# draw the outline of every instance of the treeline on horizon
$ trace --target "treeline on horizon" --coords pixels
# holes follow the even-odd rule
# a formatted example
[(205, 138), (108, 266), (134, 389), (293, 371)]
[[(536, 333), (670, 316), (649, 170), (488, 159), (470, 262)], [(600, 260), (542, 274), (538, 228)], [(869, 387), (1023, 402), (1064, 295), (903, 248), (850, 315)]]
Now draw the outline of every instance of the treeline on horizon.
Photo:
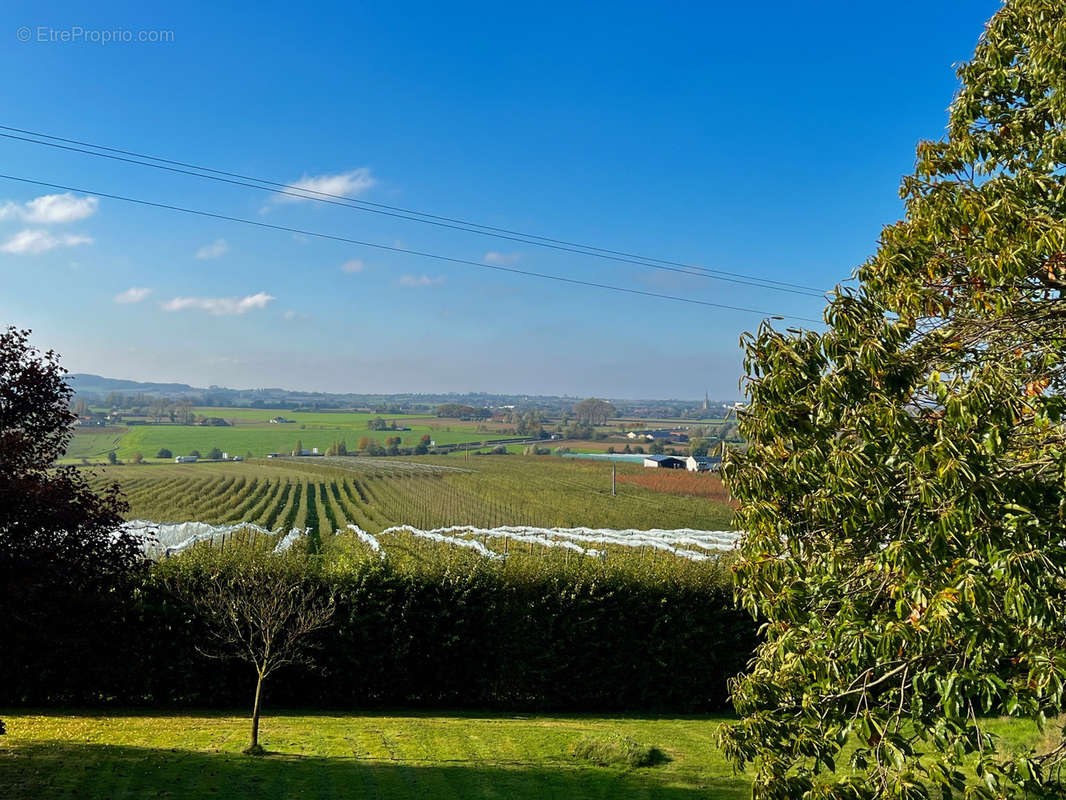
[[(411, 393), (377, 394), (303, 392), (277, 388), (263, 389), (233, 389), (222, 387), (197, 388), (185, 384), (141, 382), (106, 378), (85, 374), (69, 374), (65, 377), (79, 398), (92, 405), (126, 408), (150, 405), (154, 398), (162, 397), (196, 406), (217, 407), (237, 407), (317, 411), (328, 410), (355, 410), (386, 414), (419, 413), (433, 414), (439, 406), (447, 404), (477, 408), (509, 408), (565, 414), (584, 398), (552, 395), (521, 395), (478, 393)], [(620, 417), (694, 419), (725, 416), (735, 405), (734, 401), (720, 400), (710, 401), (705, 411), (702, 400), (654, 399), (609, 399)]]

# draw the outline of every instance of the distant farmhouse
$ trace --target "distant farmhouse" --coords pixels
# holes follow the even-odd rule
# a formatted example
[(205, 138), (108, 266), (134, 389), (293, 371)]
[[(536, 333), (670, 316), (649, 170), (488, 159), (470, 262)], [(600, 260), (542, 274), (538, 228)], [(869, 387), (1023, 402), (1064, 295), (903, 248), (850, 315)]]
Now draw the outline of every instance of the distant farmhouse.
[(689, 456), (685, 461), (687, 470), (694, 472), (716, 472), (720, 470), (722, 462), (722, 457), (698, 456)]
[(652, 455), (650, 456), (645, 456), (643, 460), (643, 466), (653, 468), (676, 469), (686, 469), (686, 459), (677, 456), (659, 455)]
[(677, 430), (672, 430), (660, 429), (656, 430), (630, 431), (626, 434), (628, 439), (643, 439), (649, 441), (666, 441), (685, 442), (689, 441), (689, 435), (683, 431)]

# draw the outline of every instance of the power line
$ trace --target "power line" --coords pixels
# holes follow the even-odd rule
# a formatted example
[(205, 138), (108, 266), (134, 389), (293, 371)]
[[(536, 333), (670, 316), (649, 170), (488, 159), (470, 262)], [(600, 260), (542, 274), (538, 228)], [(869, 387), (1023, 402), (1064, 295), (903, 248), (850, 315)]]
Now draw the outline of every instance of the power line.
[[(684, 265), (666, 266), (671, 262), (649, 263), (662, 260), (636, 256), (631, 258), (622, 253), (609, 255), (616, 252), (584, 245), (552, 244), (553, 240), (529, 234), (508, 235), (504, 233), (491, 233), (487, 226), (462, 222), (454, 223), (433, 221), (446, 218), (400, 209), (395, 212), (363, 207), (357, 204), (369, 202), (338, 195), (334, 195), (256, 178), (238, 180), (192, 171), (198, 169), (223, 175), (235, 174), (191, 165), (192, 169), (182, 169), (75, 147), (0, 133), (0, 137), (157, 169), (204, 179), (343, 207), (500, 239), (623, 263), (738, 284), (820, 298), (825, 294), (811, 288), (760, 278), (723, 277), (737, 273), (722, 273), (702, 267)], [(258, 181), (268, 185), (262, 186), (246, 181)], [(383, 208), (394, 208), (380, 204), (369, 204)], [(412, 214), (431, 218), (420, 219)], [(141, 158), (156, 158), (151, 156), (137, 156)], [(323, 196), (310, 197), (308, 193)], [(184, 162), (167, 162), (180, 164)]]
[(504, 266), (486, 264), (471, 260), (359, 240), (348, 237), (296, 228), (207, 211), (87, 189), (51, 183), (12, 175), (0, 174), (0, 178), (27, 184), (65, 191), (82, 193), (138, 205), (184, 213), (197, 216), (239, 223), (255, 227), (345, 243), (485, 269), (630, 294), (744, 312), (783, 319), (787, 318), (819, 324), (820, 320), (792, 315), (779, 315), (764, 311), (696, 299), (663, 294), (609, 284), (595, 282)]
[(214, 181), (353, 209), (464, 232), (613, 261), (722, 281), (814, 297), (824, 297), (824, 292), (812, 287), (645, 256), (500, 228), (315, 190), (184, 162), (8, 126), (0, 125), (0, 129), (52, 140), (48, 142), (0, 132), (0, 137), (200, 178)]

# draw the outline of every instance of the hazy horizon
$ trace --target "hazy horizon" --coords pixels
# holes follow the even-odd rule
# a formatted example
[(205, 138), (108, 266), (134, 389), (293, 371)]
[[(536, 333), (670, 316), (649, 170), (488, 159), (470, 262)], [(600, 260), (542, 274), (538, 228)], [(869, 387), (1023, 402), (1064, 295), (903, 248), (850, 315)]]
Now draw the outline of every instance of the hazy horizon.
[[(576, 400), (591, 397), (630, 402), (678, 402), (698, 404), (703, 402), (704, 397), (660, 396), (656, 397), (648, 396), (599, 395), (587, 393), (563, 393), (510, 391), (504, 390), (473, 389), (439, 392), (415, 389), (407, 390), (383, 391), (374, 390), (345, 392), (326, 389), (313, 389), (302, 386), (288, 386), (273, 384), (246, 386), (219, 384), (199, 384), (175, 378), (151, 379), (121, 376), (78, 370), (68, 370), (67, 378), (88, 375), (108, 380), (125, 381), (147, 384), (176, 384), (188, 386), (193, 389), (208, 391), (213, 389), (239, 391), (277, 390), (295, 393), (317, 393), (343, 395), (348, 394), (376, 396), (421, 395), (428, 396), (461, 395), (479, 395), (509, 397), (519, 396), (572, 398)], [(741, 395), (716, 397), (708, 393), (707, 399), (711, 403), (731, 403), (741, 400)], [(120, 393), (135, 391), (132, 389), (115, 389)]]

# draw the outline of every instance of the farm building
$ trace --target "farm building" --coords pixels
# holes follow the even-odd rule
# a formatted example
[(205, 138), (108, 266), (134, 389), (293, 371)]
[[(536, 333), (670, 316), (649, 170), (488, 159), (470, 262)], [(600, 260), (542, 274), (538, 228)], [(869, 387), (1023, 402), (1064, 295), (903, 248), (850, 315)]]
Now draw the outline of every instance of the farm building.
[(688, 434), (677, 431), (659, 429), (655, 430), (631, 431), (626, 434), (627, 438), (632, 439), (643, 439), (649, 441), (665, 441), (674, 440), (680, 442), (688, 441)]
[(643, 467), (674, 469), (683, 469), (687, 466), (685, 459), (676, 456), (658, 455), (652, 455), (644, 458), (643, 463)]
[(686, 460), (686, 467), (688, 471), (699, 472), (711, 471), (716, 472), (720, 470), (722, 461), (721, 457), (695, 456), (689, 456)]

